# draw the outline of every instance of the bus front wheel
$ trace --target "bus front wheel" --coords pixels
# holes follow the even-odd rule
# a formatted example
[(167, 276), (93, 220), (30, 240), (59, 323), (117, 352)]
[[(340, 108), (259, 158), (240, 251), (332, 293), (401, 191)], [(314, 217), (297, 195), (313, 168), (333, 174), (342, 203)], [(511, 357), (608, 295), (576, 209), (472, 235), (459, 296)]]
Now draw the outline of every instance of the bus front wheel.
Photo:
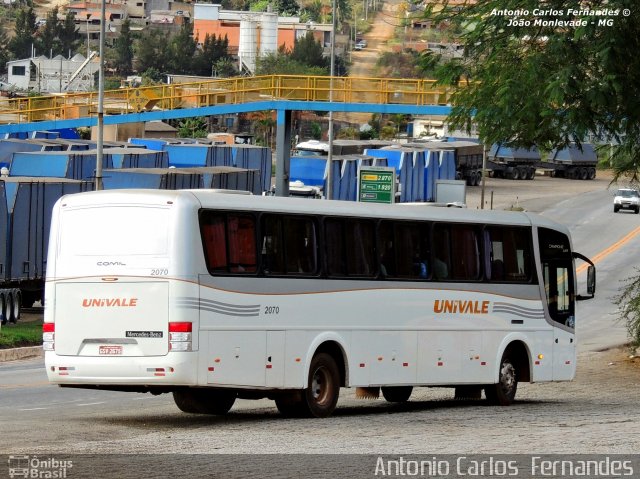
[(228, 391), (208, 389), (181, 389), (173, 392), (174, 401), (180, 410), (187, 413), (218, 415), (226, 414), (234, 404), (236, 397), (236, 393)]
[(501, 360), (499, 374), (498, 383), (486, 386), (485, 389), (485, 395), (490, 404), (507, 406), (513, 403), (516, 394), (518, 381), (518, 373), (515, 362), (506, 353)]

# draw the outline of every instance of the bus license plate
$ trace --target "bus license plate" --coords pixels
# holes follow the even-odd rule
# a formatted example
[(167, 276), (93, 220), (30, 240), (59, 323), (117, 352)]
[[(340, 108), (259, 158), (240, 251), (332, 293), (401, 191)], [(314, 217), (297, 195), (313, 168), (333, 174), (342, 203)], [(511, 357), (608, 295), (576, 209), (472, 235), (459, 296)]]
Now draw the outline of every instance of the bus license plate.
[(123, 347), (121, 346), (105, 345), (99, 347), (99, 355), (122, 355), (123, 351)]

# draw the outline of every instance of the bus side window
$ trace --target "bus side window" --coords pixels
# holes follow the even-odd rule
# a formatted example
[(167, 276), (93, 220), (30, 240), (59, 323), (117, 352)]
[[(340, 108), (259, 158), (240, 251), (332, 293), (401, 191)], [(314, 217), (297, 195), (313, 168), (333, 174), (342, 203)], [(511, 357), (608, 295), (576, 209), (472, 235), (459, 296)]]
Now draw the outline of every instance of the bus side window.
[(379, 226), (378, 233), (379, 266), (380, 274), (382, 278), (396, 277), (396, 254), (394, 245), (395, 243), (393, 223), (389, 221), (382, 221)]
[(448, 279), (451, 269), (450, 241), (449, 236), (449, 228), (444, 225), (436, 225), (433, 230), (433, 279), (440, 280)]
[(224, 215), (207, 215), (201, 219), (201, 232), (206, 261), (207, 261), (207, 268), (209, 272), (227, 272), (226, 233), (226, 223)]
[(266, 274), (281, 274), (285, 272), (284, 263), (284, 256), (281, 232), (281, 225), (282, 221), (280, 217), (273, 215), (264, 215), (262, 221), (261, 256), (262, 260), (261, 265), (262, 272)]
[(451, 228), (451, 249), (455, 254), (452, 259), (453, 270), (452, 275), (453, 279), (460, 280), (479, 280), (480, 270), (479, 239), (476, 231), (474, 227), (465, 225), (453, 225)]
[(255, 221), (253, 217), (229, 214), (227, 219), (228, 225), (227, 230), (228, 234), (227, 237), (229, 264), (229, 271), (232, 273), (255, 273), (257, 270), (257, 260), (255, 238)]
[(347, 251), (346, 263), (348, 276), (361, 276), (370, 277), (376, 274), (375, 259), (375, 231), (373, 221), (360, 219), (356, 220), (350, 219), (346, 219), (346, 228), (347, 236), (350, 240), (350, 246)]
[(317, 261), (317, 256), (315, 226), (311, 219), (299, 217), (284, 217), (283, 228), (286, 264), (286, 272), (289, 274), (315, 274)]
[(213, 274), (232, 273), (236, 274), (249, 273), (255, 273), (257, 269), (257, 261), (255, 241), (255, 219), (250, 215), (244, 215), (216, 212), (203, 212), (200, 219), (202, 240), (208, 271)]
[(492, 281), (527, 283), (532, 279), (530, 236), (530, 230), (523, 228), (519, 228), (496, 226), (490, 226), (485, 229), (485, 238), (488, 255), (487, 278)]
[(325, 251), (327, 274), (330, 276), (346, 276), (346, 252), (344, 232), (344, 224), (341, 220), (333, 218), (326, 218), (324, 225), (324, 235)]

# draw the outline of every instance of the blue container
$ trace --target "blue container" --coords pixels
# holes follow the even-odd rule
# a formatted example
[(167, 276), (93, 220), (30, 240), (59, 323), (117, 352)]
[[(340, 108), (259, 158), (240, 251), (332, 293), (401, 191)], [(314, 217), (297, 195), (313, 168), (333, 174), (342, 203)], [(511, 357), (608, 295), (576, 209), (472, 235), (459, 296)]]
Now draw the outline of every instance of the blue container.
[(43, 280), (46, 273), (46, 260), (51, 222), (51, 213), (54, 204), (62, 195), (93, 190), (92, 182), (79, 181), (55, 178), (23, 178), (13, 177), (0, 179), (0, 242), (4, 244), (4, 249), (0, 249), (0, 259), (3, 263), (2, 276), (5, 281)]
[(166, 151), (158, 151), (140, 148), (124, 148), (118, 147), (104, 150), (104, 154), (109, 156), (113, 168), (169, 168), (168, 155)]
[(252, 145), (235, 145), (232, 147), (233, 157), (233, 166), (251, 170), (256, 170), (260, 173), (253, 178), (256, 183), (253, 190), (261, 193), (270, 189), (271, 185), (272, 157), (271, 151), (269, 148)]
[(258, 171), (227, 167), (198, 167), (196, 168), (138, 168), (105, 170), (103, 181), (105, 189), (129, 189), (134, 188), (171, 190), (213, 188), (250, 191), (257, 194), (261, 194), (252, 190), (255, 184), (254, 179)]
[(12, 159), (14, 153), (19, 152), (52, 151), (62, 151), (66, 147), (59, 143), (42, 140), (23, 140), (12, 138), (9, 139), (0, 140), (0, 167), (10, 167)]
[(165, 145), (169, 144), (168, 140), (157, 139), (145, 138), (129, 138), (128, 142), (133, 145), (150, 149), (155, 150), (163, 150)]
[(306, 185), (320, 187), (324, 185), (325, 179), (325, 173), (327, 161), (327, 157), (313, 156), (293, 156), (290, 160), (290, 181), (301, 181)]
[[(385, 148), (381, 149), (365, 149), (365, 155), (383, 159), (385, 159), (387, 163), (385, 166), (395, 167), (396, 173), (398, 176), (400, 173), (400, 166), (402, 154), (401, 151), (396, 148)], [(379, 164), (378, 166), (383, 166)]]
[[(95, 150), (90, 150), (86, 151), (58, 152), (42, 152), (14, 153), (10, 170), (9, 175), (13, 177), (21, 176), (24, 177), (44, 177), (65, 178), (79, 180), (91, 180), (95, 175), (95, 171), (97, 159), (97, 154)], [(111, 160), (108, 155), (103, 155), (102, 169), (112, 168)]]

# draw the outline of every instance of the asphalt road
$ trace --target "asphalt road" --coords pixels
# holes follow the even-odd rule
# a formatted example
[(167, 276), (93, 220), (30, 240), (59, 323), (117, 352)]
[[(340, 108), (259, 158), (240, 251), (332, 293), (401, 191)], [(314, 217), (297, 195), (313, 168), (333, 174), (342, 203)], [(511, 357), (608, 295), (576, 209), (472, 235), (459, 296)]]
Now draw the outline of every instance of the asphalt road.
[(230, 454), (285, 453), (387, 453), (391, 454), (448, 453), (634, 453), (640, 450), (640, 421), (637, 414), (637, 395), (640, 385), (637, 367), (619, 361), (620, 353), (598, 351), (625, 342), (624, 326), (615, 320), (615, 306), (610, 302), (622, 280), (635, 272), (635, 258), (640, 257), (640, 235), (634, 236), (616, 248), (606, 250), (640, 226), (640, 215), (612, 212), (610, 193), (600, 190), (559, 201), (545, 209), (541, 214), (567, 224), (572, 231), (575, 249), (588, 256), (598, 258), (598, 289), (596, 299), (579, 303), (578, 311), (579, 351), (578, 378), (572, 383), (521, 384), (517, 403), (509, 408), (488, 407), (482, 402), (452, 400), (452, 390), (424, 388), (416, 391), (407, 405), (392, 405), (382, 400), (356, 400), (350, 391), (344, 389), (334, 417), (323, 420), (284, 420), (270, 401), (238, 401), (229, 415), (222, 417), (205, 417), (180, 413), (169, 395), (158, 396), (59, 388), (47, 384), (42, 359), (0, 364), (0, 416), (1, 432), (0, 453), (12, 454), (91, 453), (226, 453)]

